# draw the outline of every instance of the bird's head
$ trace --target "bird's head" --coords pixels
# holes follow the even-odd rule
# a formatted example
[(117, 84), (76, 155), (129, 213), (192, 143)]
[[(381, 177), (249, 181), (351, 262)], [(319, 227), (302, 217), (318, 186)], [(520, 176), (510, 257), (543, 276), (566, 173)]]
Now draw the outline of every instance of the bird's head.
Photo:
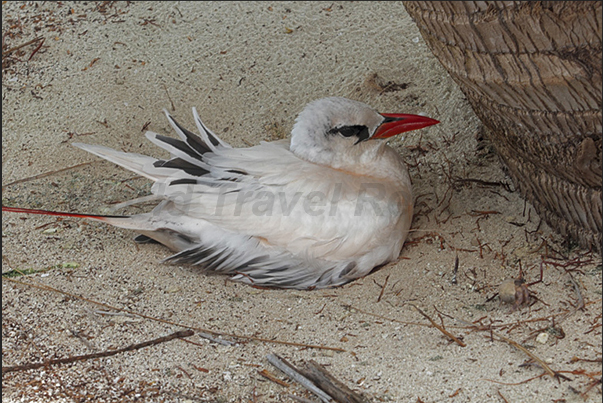
[(383, 145), (379, 139), (388, 138), (401, 133), (422, 128), (439, 123), (437, 120), (422, 116), (405, 114), (379, 113), (364, 103), (340, 97), (331, 97), (314, 101), (307, 105), (297, 118), (291, 134), (291, 151), (299, 157), (312, 162), (332, 166), (338, 165), (343, 158), (352, 165), (355, 159), (364, 159), (366, 153), (370, 154)]

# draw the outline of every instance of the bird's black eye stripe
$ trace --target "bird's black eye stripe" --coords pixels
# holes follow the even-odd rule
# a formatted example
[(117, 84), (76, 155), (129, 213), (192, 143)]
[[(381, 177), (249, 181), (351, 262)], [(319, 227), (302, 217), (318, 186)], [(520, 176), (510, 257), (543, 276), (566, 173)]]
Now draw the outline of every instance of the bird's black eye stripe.
[(380, 123), (382, 124), (404, 120), (404, 118), (386, 117), (384, 117), (384, 120)]
[(368, 127), (361, 125), (352, 125), (348, 126), (344, 126), (333, 128), (329, 131), (329, 134), (339, 134), (345, 137), (357, 137), (358, 139), (357, 143), (366, 140), (370, 137)]

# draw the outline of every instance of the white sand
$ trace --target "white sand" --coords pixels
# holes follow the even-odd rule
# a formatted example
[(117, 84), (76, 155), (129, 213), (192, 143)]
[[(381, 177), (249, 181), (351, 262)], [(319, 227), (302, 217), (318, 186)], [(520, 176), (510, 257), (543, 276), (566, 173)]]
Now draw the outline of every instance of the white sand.
[[(170, 251), (158, 245), (135, 245), (132, 232), (81, 221), (3, 213), (3, 270), (44, 270), (16, 280), (51, 287), (87, 300), (2, 279), (2, 365), (10, 366), (119, 348), (163, 336), (188, 326), (279, 341), (341, 348), (343, 352), (240, 339), (236, 346), (224, 346), (192, 335), (195, 345), (178, 340), (111, 357), (3, 375), (3, 402), (141, 401), (292, 402), (288, 394), (312, 397), (269, 365), (264, 356), (274, 351), (295, 364), (314, 358), (343, 382), (376, 402), (580, 402), (601, 400), (600, 384), (581, 398), (591, 379), (568, 372), (561, 383), (547, 376), (519, 385), (512, 385), (543, 373), (536, 366), (520, 366), (530, 358), (504, 342), (492, 341), (488, 332), (453, 327), (482, 318), (481, 324), (518, 323), (497, 331), (522, 344), (556, 371), (584, 370), (601, 379), (601, 258), (581, 250), (568, 251), (521, 196), (502, 187), (452, 180), (459, 178), (511, 184), (497, 158), (475, 139), (482, 127), (459, 90), (429, 51), (401, 3), (162, 2), (103, 3), (2, 2), (2, 26), (6, 50), (43, 35), (45, 45), (28, 61), (35, 44), (3, 57), (2, 94), (2, 176), (4, 205), (106, 214), (111, 202), (127, 200), (149, 192), (148, 182), (80, 150), (69, 144), (78, 141), (157, 156), (167, 156), (143, 138), (143, 127), (164, 134), (171, 133), (161, 108), (167, 108), (181, 123), (194, 128), (190, 109), (196, 107), (207, 125), (238, 148), (288, 134), (295, 117), (307, 102), (326, 96), (343, 96), (363, 101), (383, 112), (425, 113), (442, 121), (440, 125), (391, 141), (409, 163), (417, 197), (415, 228), (399, 262), (341, 288), (311, 292), (257, 289), (203, 274), (195, 267), (160, 264)], [(539, 301), (512, 313), (492, 297), (503, 280), (517, 276), (521, 260), (528, 282), (537, 281), (542, 260), (566, 264), (552, 249), (592, 262), (571, 272), (588, 306), (558, 323), (576, 301), (575, 289), (563, 268), (544, 264), (544, 281), (531, 287)], [(408, 302), (414, 303), (439, 323), (437, 308), (448, 330), (465, 340), (464, 349), (432, 327), (399, 323), (392, 320), (429, 324)], [(566, 337), (549, 336), (544, 345), (534, 338), (553, 322), (533, 320), (553, 316)], [(92, 164), (6, 187), (10, 182), (88, 162)], [(127, 316), (90, 300), (179, 324), (173, 325), (146, 318)], [(287, 389), (257, 374), (264, 368), (293, 385)], [(373, 82), (376, 73), (382, 81), (398, 84), (382, 92)], [(458, 285), (450, 284), (456, 253), (459, 258)], [(573, 357), (600, 362), (572, 361)], [(369, 316), (360, 310), (392, 319)]]

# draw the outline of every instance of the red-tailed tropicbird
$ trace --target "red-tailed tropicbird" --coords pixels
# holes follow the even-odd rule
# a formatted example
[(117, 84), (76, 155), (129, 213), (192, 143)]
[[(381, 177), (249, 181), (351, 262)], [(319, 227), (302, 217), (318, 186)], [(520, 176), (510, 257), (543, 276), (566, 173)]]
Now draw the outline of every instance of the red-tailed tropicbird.
[(200, 136), (183, 128), (165, 111), (168, 120), (180, 138), (176, 139), (149, 132), (145, 136), (152, 142), (171, 153), (171, 159), (162, 160), (139, 154), (121, 152), (102, 146), (77, 143), (72, 144), (154, 181), (151, 198), (162, 200), (151, 212), (129, 216), (103, 216), (3, 207), (3, 211), (72, 216), (100, 221), (138, 232), (137, 242), (156, 241), (177, 252), (166, 261), (198, 265), (209, 271), (231, 275), (232, 279), (256, 285), (303, 289), (321, 288), (340, 285), (366, 275), (375, 268), (397, 259), (411, 225), (413, 204), (410, 178), (401, 156), (381, 140), (405, 132), (437, 124), (436, 120), (416, 115), (379, 113), (362, 102), (332, 96), (312, 102), (299, 114), (289, 139), (262, 143), (248, 148), (234, 148), (219, 138), (203, 124), (194, 108), (193, 113)]

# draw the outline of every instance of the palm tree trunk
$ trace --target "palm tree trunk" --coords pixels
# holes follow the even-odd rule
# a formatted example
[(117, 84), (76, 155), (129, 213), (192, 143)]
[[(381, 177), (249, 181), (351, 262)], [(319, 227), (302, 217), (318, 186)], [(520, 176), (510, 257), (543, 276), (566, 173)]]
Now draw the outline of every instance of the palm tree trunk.
[(602, 1), (525, 1), (521, 2), (479, 1), (408, 1), (403, 4), (416, 23), (430, 48), (461, 88), (478, 116), (489, 130), (488, 136), (522, 194), (532, 203), (542, 217), (561, 234), (580, 243), (584, 247), (601, 251), (602, 233), (602, 107)]

